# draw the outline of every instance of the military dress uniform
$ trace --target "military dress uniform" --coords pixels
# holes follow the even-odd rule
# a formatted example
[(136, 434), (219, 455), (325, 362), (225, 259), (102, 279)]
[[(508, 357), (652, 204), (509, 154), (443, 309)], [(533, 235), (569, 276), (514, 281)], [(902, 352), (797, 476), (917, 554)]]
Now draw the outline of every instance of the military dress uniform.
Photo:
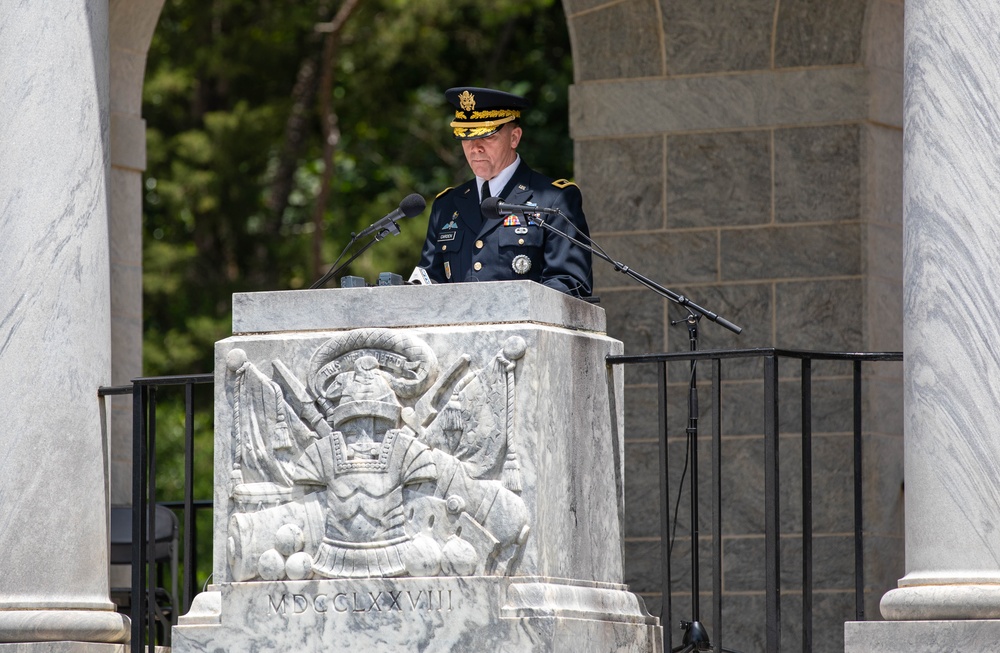
[[(593, 286), (591, 255), (589, 251), (542, 227), (531, 213), (487, 219), (482, 214), (476, 182), (474, 178), (459, 187), (448, 189), (440, 194), (433, 203), (427, 234), (419, 266), (426, 270), (431, 280), (438, 283), (530, 279), (574, 296), (589, 297)], [(504, 202), (560, 209), (565, 216), (556, 214), (542, 215), (548, 224), (573, 237), (589, 236), (579, 187), (565, 180), (553, 180), (530, 169), (522, 160), (505, 188), (495, 195)]]
[[(439, 283), (477, 281), (532, 280), (575, 296), (589, 297), (593, 286), (591, 252), (540, 226), (538, 214), (530, 214), (487, 217), (482, 214), (479, 190), (474, 179), (456, 188), (449, 188), (438, 195), (433, 205), (419, 267), (425, 270), (431, 281)], [(504, 189), (491, 188), (492, 195), (507, 203), (559, 209), (562, 214), (545, 214), (545, 221), (565, 234), (587, 242), (589, 237), (579, 187), (565, 180), (554, 180), (533, 171), (520, 159)], [(510, 123), (517, 124), (530, 103), (523, 97), (493, 89), (474, 87), (456, 87), (445, 91), (445, 98), (455, 109), (451, 127), (456, 139), (464, 141), (488, 138)]]

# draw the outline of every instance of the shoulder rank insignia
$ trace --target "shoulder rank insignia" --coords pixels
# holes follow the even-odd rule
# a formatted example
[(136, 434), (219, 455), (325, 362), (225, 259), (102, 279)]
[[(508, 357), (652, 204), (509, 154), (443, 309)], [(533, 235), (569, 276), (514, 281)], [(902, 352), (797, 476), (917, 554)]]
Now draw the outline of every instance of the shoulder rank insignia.
[(440, 192), (440, 193), (436, 195), (435, 199), (437, 199), (449, 192), (449, 191), (453, 189), (453, 187), (448, 187)]
[(553, 186), (561, 189), (565, 188), (569, 186), (577, 186), (575, 183), (566, 179), (559, 179), (552, 182)]
[(503, 226), (506, 227), (516, 226), (520, 226), (520, 221), (517, 215), (510, 215), (506, 216), (503, 222)]

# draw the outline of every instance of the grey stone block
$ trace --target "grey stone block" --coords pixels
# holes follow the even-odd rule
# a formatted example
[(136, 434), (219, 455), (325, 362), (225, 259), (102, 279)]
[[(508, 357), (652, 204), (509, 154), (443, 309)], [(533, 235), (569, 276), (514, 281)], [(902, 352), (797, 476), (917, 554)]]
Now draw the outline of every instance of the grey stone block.
[(574, 43), (586, 43), (588, 47), (575, 49), (574, 66), (574, 75), (577, 82), (591, 80), (645, 77), (661, 75), (663, 71), (657, 30), (647, 28), (658, 22), (654, 0), (626, 0), (622, 2), (609, 4), (588, 12), (571, 16), (568, 21), (571, 36)]
[(838, 67), (825, 69), (808, 69), (708, 75), (675, 78), (619, 80), (588, 84), (578, 77), (576, 84), (570, 88), (570, 131), (574, 139), (599, 138), (694, 131), (746, 129), (802, 124), (859, 121), (869, 119), (870, 109), (869, 73), (862, 67)]
[(674, 2), (661, 0), (668, 73), (673, 75), (763, 69), (769, 68), (774, 7), (774, 0), (733, 0), (729, 2)]
[[(607, 315), (610, 334), (624, 343), (624, 353), (630, 355), (661, 352), (664, 348), (663, 301), (644, 289), (609, 291), (599, 289), (598, 292)], [(656, 383), (656, 366), (651, 364), (633, 365), (625, 365), (625, 384)]]
[(630, 590), (642, 594), (660, 594), (662, 589), (660, 539), (644, 538), (646, 539), (625, 539), (625, 566), (624, 579)]
[(656, 385), (634, 385), (626, 387), (624, 404), (625, 424), (625, 439), (657, 439), (659, 434), (658, 393)]
[(843, 650), (849, 653), (903, 653), (952, 650), (995, 651), (1000, 640), (1000, 620), (968, 619), (951, 621), (937, 620), (875, 622), (849, 622), (844, 625)]
[[(717, 253), (718, 239), (714, 230), (705, 231), (659, 232), (629, 235), (601, 236), (598, 241), (612, 259), (632, 269), (655, 282), (670, 289), (676, 284), (717, 281), (718, 271)], [(638, 301), (651, 302), (660, 298), (658, 294), (622, 272), (617, 272), (612, 264), (600, 260), (594, 260), (594, 282), (599, 294), (603, 296), (603, 288), (640, 288), (644, 294)]]
[(774, 187), (775, 195), (775, 221), (780, 222), (823, 222), (860, 219), (861, 170), (861, 131), (858, 125), (821, 126), (774, 130), (775, 162)]
[(898, 352), (903, 350), (903, 286), (901, 282), (870, 277), (867, 281), (866, 287), (868, 294), (867, 301), (869, 314), (864, 345), (867, 351)]
[(867, 300), (869, 313), (865, 339), (865, 348), (869, 351), (903, 351), (903, 285), (901, 281), (869, 277), (866, 286), (868, 294)]
[(903, 138), (901, 129), (877, 125), (865, 124), (862, 133), (862, 166), (864, 219), (870, 223), (902, 225), (903, 162)]
[[(724, 592), (763, 592), (765, 588), (765, 539), (760, 537), (727, 538), (724, 549)], [(848, 536), (837, 536), (813, 537), (813, 591), (846, 590), (853, 588), (853, 542)], [(800, 537), (785, 537), (781, 539), (780, 556), (780, 588), (783, 594), (802, 594), (802, 541)]]
[(771, 182), (770, 132), (762, 130), (754, 131), (670, 136), (667, 142), (667, 221), (670, 228), (763, 224), (770, 222)]
[[(694, 578), (692, 574), (693, 562), (691, 555), (690, 523), (686, 521), (679, 521), (671, 550), (671, 590), (672, 596), (681, 595), (690, 595), (692, 590)], [(712, 544), (710, 535), (703, 533), (699, 539), (699, 559), (698, 563), (699, 577), (699, 596), (711, 593), (714, 582), (714, 568), (712, 556)]]
[[(902, 234), (902, 225), (896, 224), (870, 223), (867, 227), (867, 248), (868, 260), (867, 271), (871, 276), (878, 277), (894, 284), (901, 284), (903, 265)], [(901, 322), (902, 314), (898, 313), (897, 318)]]
[(591, 140), (576, 143), (576, 178), (585, 190), (585, 208), (592, 235), (606, 232), (651, 230), (664, 228), (663, 177), (664, 146), (662, 137)]
[(785, 347), (796, 349), (820, 349), (826, 351), (846, 351), (859, 350), (862, 346), (862, 284), (860, 280), (848, 279), (844, 280), (825, 280), (779, 283), (776, 288), (776, 300), (777, 330)]
[(721, 230), (721, 267), (723, 281), (856, 275), (861, 273), (860, 227), (853, 223), (818, 225)]
[(863, 26), (867, 0), (783, 0), (778, 7), (775, 41), (775, 67), (823, 66), (859, 63), (862, 51)]
[[(866, 436), (863, 447), (864, 493), (863, 513), (866, 537), (900, 538), (904, 530), (904, 507), (903, 440), (902, 436)], [(894, 549), (879, 552), (882, 557), (895, 561), (901, 560), (903, 550), (897, 541), (893, 543)], [(893, 580), (902, 577), (902, 568), (895, 570), (899, 575), (889, 577)]]
[(660, 529), (659, 459), (658, 444), (645, 442), (640, 443), (630, 442), (625, 444), (625, 476), (624, 480), (626, 513), (625, 536), (629, 538), (642, 537), (659, 537)]

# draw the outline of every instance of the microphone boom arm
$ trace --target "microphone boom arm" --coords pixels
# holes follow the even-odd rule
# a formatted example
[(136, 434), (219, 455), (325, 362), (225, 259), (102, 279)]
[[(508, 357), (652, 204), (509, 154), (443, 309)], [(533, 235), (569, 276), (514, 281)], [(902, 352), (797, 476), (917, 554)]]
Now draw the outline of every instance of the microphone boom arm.
[[(696, 304), (684, 296), (674, 292), (650, 279), (633, 269), (613, 259), (604, 252), (597, 243), (587, 236), (588, 244), (562, 231), (545, 221), (539, 212), (533, 219), (539, 225), (552, 232), (589, 251), (596, 256), (612, 264), (615, 270), (623, 273), (660, 295), (690, 310), (699, 314), (737, 334), (741, 333), (742, 327), (736, 325), (715, 313)], [(557, 213), (568, 220), (567, 216), (557, 209)]]

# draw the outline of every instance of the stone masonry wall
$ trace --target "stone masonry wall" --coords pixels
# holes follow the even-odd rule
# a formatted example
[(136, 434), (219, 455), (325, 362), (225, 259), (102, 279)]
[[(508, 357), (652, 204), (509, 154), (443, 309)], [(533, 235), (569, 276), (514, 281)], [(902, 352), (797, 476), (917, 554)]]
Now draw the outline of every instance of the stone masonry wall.
[[(571, 90), (571, 130), (576, 146), (576, 171), (593, 235), (612, 257), (744, 327), (740, 337), (702, 320), (699, 349), (773, 346), (831, 351), (902, 350), (901, 174), (902, 170), (902, 0), (563, 0), (574, 50), (575, 85)], [(763, 518), (763, 388), (759, 361), (724, 365), (723, 412), (724, 645), (745, 651), (761, 649), (764, 635)], [(814, 367), (814, 651), (843, 650), (843, 621), (854, 618), (851, 365), (818, 363)], [(866, 616), (877, 620), (879, 598), (903, 574), (901, 364), (884, 363), (866, 368), (864, 440)], [(656, 368), (641, 366), (626, 369), (626, 579), (656, 614), (661, 609)], [(801, 649), (801, 535), (798, 362), (781, 364), (782, 648)], [(688, 330), (668, 324), (686, 314), (602, 261), (595, 261), (595, 288), (608, 315), (609, 334), (623, 341), (628, 354), (688, 350)], [(711, 628), (710, 493), (708, 366), (701, 367), (701, 620)], [(678, 644), (677, 620), (690, 618), (690, 531), (685, 490), (672, 558), (672, 615), (665, 627)], [(684, 461), (687, 369), (678, 365), (669, 376), (670, 500), (672, 514)]]

